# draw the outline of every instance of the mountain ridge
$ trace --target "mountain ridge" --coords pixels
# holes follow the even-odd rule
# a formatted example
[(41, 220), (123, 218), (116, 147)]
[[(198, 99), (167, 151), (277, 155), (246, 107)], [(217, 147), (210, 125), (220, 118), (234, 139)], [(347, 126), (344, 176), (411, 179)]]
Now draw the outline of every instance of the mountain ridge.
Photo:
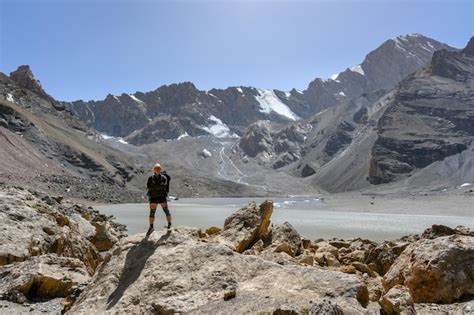
[[(437, 41), (421, 35), (407, 35), (388, 40), (367, 55), (361, 65), (349, 68), (342, 72), (334, 79), (325, 80), (317, 78), (309, 83), (306, 90), (300, 91), (294, 89), (287, 91), (240, 86), (204, 91), (197, 89), (192, 82), (186, 82), (160, 86), (155, 90), (147, 92), (123, 93), (119, 96), (109, 95), (102, 101), (86, 101), (62, 102), (91, 126), (107, 135), (127, 138), (128, 143), (140, 145), (157, 141), (175, 139), (183, 135), (197, 136), (213, 134), (205, 129), (215, 125), (216, 120), (208, 119), (212, 116), (216, 118), (233, 134), (241, 136), (248, 125), (258, 120), (269, 120), (279, 122), (290, 121), (300, 118), (307, 118), (346, 99), (381, 89), (393, 88), (400, 79), (419, 68), (428, 64), (434, 51), (445, 48), (451, 50), (455, 49)], [(163, 119), (154, 120), (159, 116), (173, 116), (174, 123), (162, 125)], [(381, 68), (377, 73), (376, 68)]]
[[(435, 53), (430, 64), (403, 79), (395, 88), (388, 92), (381, 90), (350, 99), (320, 113), (305, 121), (311, 126), (310, 131), (300, 134), (304, 141), (298, 141), (286, 132), (281, 136), (282, 132), (290, 126), (273, 124), (250, 126), (240, 143), (236, 159), (253, 159), (272, 168), (282, 170), (307, 179), (309, 183), (333, 193), (351, 190), (369, 189), (375, 185), (403, 181), (432, 164), (453, 156), (453, 162), (437, 163), (441, 168), (452, 169), (453, 165), (464, 169), (465, 176), (460, 177), (458, 172), (443, 181), (434, 180), (433, 170), (425, 172), (424, 189), (439, 189), (441, 181), (448, 188), (463, 184), (460, 180), (474, 179), (474, 170), (469, 165), (469, 146), (474, 142), (474, 105), (472, 95), (474, 66), (472, 38), (465, 49), (458, 51), (439, 50)], [(283, 144), (287, 147), (286, 151), (275, 150)], [(416, 183), (423, 183), (423, 176), (419, 175)], [(457, 164), (455, 157), (463, 153)]]
[[(395, 101), (404, 97), (397, 86), (390, 90), (371, 86), (369, 71), (364, 60), (361, 65), (349, 68), (330, 80), (315, 79), (304, 92), (293, 89), (289, 92), (241, 86), (201, 91), (191, 82), (166, 85), (149, 92), (124, 93), (118, 96), (109, 94), (104, 101), (76, 103), (49, 101), (42, 93), (34, 92), (42, 101), (35, 99), (23, 101), (14, 86), (9, 86), (11, 79), (5, 76), (4, 99), (18, 102), (28, 110), (42, 117), (49, 111), (71, 115), (78, 123), (68, 126), (83, 132), (97, 142), (104, 142), (136, 159), (143, 165), (154, 164), (158, 156), (167, 163), (166, 168), (174, 174), (176, 181), (186, 183), (175, 188), (180, 195), (202, 196), (211, 193), (211, 187), (219, 186), (217, 193), (236, 195), (302, 194), (367, 189), (377, 184), (401, 180), (419, 169), (420, 164), (390, 177), (386, 171), (381, 172), (383, 180), (377, 181), (379, 165), (386, 165), (388, 158), (375, 149), (384, 146), (380, 132), (384, 127), (380, 124), (381, 118), (388, 119), (386, 109)], [(463, 55), (472, 53), (471, 43), (462, 51), (447, 46), (430, 57), (425, 66), (406, 78), (424, 76), (428, 85), (438, 83), (427, 78), (433, 73), (461, 74), (461, 81), (472, 80), (472, 70), (456, 72)], [(408, 49), (423, 51), (420, 58), (406, 56), (407, 60), (415, 58), (416, 62), (410, 62), (404, 71), (408, 72), (410, 66), (416, 66), (429, 56), (429, 46), (442, 45), (418, 34), (387, 40), (376, 50), (402, 53)], [(135, 188), (141, 187), (146, 172), (134, 170), (129, 180)], [(469, 134), (455, 145), (455, 155), (469, 146)], [(469, 118), (456, 120), (463, 123), (463, 129), (469, 130)], [(358, 145), (366, 149), (365, 153), (350, 151)], [(87, 169), (89, 152), (79, 166)], [(386, 55), (380, 61), (383, 66), (392, 56)], [(314, 92), (313, 106), (306, 100)], [(325, 108), (314, 106), (319, 101), (324, 103)], [(94, 124), (103, 124), (105, 131)], [(432, 161), (446, 156), (445, 152)], [(453, 59), (445, 56), (462, 56)], [(111, 134), (122, 138), (110, 138)], [(399, 163), (397, 156), (393, 165)], [(130, 175), (130, 169), (124, 173)]]

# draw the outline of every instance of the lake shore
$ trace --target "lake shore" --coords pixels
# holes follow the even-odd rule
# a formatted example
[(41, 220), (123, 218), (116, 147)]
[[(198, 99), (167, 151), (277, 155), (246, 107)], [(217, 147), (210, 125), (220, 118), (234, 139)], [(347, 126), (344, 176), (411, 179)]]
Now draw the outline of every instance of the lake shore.
[[(434, 224), (443, 224), (454, 228), (458, 225), (474, 226), (474, 197), (470, 195), (447, 195), (402, 197), (398, 196), (375, 196), (356, 194), (336, 194), (338, 195), (304, 197), (270, 198), (274, 201), (275, 207), (272, 223), (277, 224), (289, 222), (305, 237), (309, 239), (327, 238), (364, 238), (377, 241), (397, 239), (401, 236), (419, 232)], [(237, 209), (246, 206), (250, 201), (263, 202), (266, 198), (183, 198), (169, 203), (169, 207), (173, 217), (173, 223), (177, 226), (183, 225), (192, 226), (205, 229), (211, 226), (221, 227), (223, 220)], [(127, 225), (129, 234), (144, 232), (147, 228), (148, 204), (120, 204), (95, 206), (98, 210), (107, 215), (112, 215), (121, 223)], [(157, 217), (157, 226), (164, 224), (164, 217), (158, 208)]]

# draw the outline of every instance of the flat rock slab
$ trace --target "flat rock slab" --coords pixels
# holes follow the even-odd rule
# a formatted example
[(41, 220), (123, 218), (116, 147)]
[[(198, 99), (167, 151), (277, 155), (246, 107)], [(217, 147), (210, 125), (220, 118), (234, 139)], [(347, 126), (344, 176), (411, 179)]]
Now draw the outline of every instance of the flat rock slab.
[[(255, 256), (241, 255), (225, 245), (217, 242), (204, 242), (198, 238), (197, 229), (179, 227), (170, 233), (155, 232), (147, 239), (141, 234), (122, 239), (120, 248), (109, 261), (101, 267), (88, 288), (80, 297), (71, 310), (74, 313), (90, 313), (91, 308), (97, 313), (108, 311), (122, 313), (136, 313), (164, 311), (206, 313), (217, 310), (264, 311), (273, 311), (279, 308), (298, 310), (310, 308), (312, 303), (327, 297), (334, 298), (345, 311), (361, 312), (365, 309), (360, 305), (368, 303), (368, 294), (366, 286), (355, 276), (314, 267), (280, 265)], [(234, 298), (224, 301), (225, 293), (234, 290), (236, 293)]]

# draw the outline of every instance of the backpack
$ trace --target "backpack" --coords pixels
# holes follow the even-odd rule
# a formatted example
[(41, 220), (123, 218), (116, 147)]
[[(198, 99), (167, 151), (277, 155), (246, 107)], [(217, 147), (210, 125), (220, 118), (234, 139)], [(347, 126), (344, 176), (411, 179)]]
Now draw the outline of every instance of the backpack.
[(167, 194), (167, 190), (168, 180), (166, 176), (160, 173), (161, 174), (154, 174), (151, 178), (151, 184), (149, 188), (149, 193), (150, 197), (155, 197), (164, 196)]

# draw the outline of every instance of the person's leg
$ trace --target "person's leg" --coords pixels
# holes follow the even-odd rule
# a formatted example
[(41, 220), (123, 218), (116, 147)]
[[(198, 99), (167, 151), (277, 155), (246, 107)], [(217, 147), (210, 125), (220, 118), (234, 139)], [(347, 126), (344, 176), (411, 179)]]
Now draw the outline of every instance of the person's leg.
[(150, 203), (149, 205), (150, 211), (149, 220), (150, 228), (148, 229), (152, 230), (154, 227), (155, 216), (157, 205), (157, 203)]
[(160, 203), (161, 206), (166, 216), (166, 218), (168, 225), (167, 225), (169, 229), (171, 226), (171, 219), (172, 221), (171, 215), (168, 208), (167, 202), (162, 202), (164, 203)]

